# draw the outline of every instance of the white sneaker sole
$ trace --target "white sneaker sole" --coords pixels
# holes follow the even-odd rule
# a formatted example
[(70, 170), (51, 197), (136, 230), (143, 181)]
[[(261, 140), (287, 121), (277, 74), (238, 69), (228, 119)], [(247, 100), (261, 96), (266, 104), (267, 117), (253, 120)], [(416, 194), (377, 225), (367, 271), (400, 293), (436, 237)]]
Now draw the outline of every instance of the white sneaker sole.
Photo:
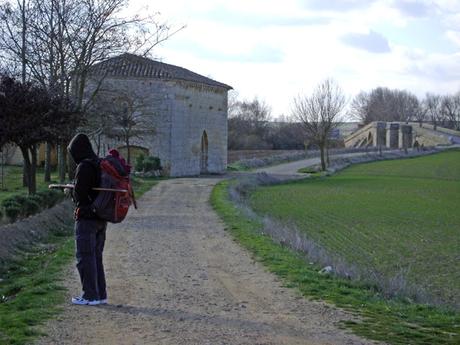
[(101, 304), (102, 303), (98, 300), (90, 301), (82, 299), (76, 298), (72, 298), (72, 304), (79, 305), (86, 305), (93, 306)]

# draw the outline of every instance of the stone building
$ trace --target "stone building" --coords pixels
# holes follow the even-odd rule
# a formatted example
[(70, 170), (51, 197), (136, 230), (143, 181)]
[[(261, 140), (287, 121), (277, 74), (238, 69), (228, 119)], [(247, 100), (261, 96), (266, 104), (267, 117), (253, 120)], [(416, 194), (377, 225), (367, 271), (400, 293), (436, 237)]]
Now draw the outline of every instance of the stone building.
[[(85, 98), (96, 94), (94, 101), (95, 116), (98, 116), (97, 110), (103, 107), (129, 112), (139, 127), (135, 137), (131, 138), (130, 152), (142, 152), (148, 155), (160, 157), (163, 168), (171, 176), (188, 176), (209, 173), (223, 173), (227, 165), (227, 94), (231, 87), (183, 68), (131, 54), (124, 54), (109, 59), (95, 65), (90, 70), (85, 91)], [(97, 147), (105, 148), (109, 146), (123, 150), (125, 145), (121, 137), (103, 137), (101, 142), (96, 143)]]

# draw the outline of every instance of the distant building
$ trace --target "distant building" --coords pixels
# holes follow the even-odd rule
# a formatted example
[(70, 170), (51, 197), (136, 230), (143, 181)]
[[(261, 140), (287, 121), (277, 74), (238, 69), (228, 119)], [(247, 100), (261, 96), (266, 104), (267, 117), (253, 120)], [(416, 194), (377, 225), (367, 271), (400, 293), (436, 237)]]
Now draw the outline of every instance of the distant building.
[[(133, 138), (132, 143), (135, 152), (160, 157), (163, 168), (172, 176), (184, 176), (208, 173), (221, 173), (226, 170), (227, 162), (227, 93), (231, 87), (183, 68), (131, 54), (123, 54), (94, 65), (90, 70), (87, 85), (85, 89), (85, 97), (91, 97), (97, 87), (99, 97), (117, 94), (122, 95), (138, 105), (138, 111), (145, 119), (145, 133), (139, 138)], [(123, 151), (125, 145), (120, 138), (103, 138), (102, 147), (117, 147)]]

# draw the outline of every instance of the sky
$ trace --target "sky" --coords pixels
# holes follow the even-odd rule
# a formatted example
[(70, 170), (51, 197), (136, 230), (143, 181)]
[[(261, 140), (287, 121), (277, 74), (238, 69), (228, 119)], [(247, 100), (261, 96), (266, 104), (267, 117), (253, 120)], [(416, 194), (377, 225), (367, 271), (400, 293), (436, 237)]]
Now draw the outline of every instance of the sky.
[[(155, 56), (165, 62), (183, 67), (232, 86), (240, 99), (252, 100), (255, 96), (271, 106), (273, 116), (290, 115), (294, 97), (310, 94), (319, 83), (327, 78), (333, 78), (340, 86), (349, 100), (361, 91), (369, 91), (378, 86), (408, 90), (422, 98), (426, 92), (445, 94), (460, 91), (460, 0), (248, 0), (157, 0), (149, 5), (149, 12), (160, 11), (161, 18), (173, 27), (187, 26), (156, 49)], [(145, 10), (145, 0), (131, 0), (130, 11)]]

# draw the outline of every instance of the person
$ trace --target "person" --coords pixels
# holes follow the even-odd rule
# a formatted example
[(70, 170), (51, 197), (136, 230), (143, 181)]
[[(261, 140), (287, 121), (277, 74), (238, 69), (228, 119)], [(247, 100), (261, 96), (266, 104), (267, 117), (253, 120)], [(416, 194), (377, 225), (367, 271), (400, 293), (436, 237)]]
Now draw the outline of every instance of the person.
[(77, 165), (75, 176), (75, 186), (73, 192), (73, 197), (76, 207), (74, 215), (75, 221), (76, 256), (77, 262), (76, 266), (78, 270), (81, 282), (83, 292), (81, 296), (75, 297), (71, 300), (73, 304), (82, 305), (92, 305), (107, 304), (106, 284), (103, 263), (103, 252), (105, 243), (107, 222), (99, 219), (91, 207), (91, 203), (96, 197), (98, 192), (91, 188), (99, 186), (100, 178), (99, 158), (94, 152), (89, 138), (85, 134), (79, 133), (71, 141), (68, 147), (68, 151)]

